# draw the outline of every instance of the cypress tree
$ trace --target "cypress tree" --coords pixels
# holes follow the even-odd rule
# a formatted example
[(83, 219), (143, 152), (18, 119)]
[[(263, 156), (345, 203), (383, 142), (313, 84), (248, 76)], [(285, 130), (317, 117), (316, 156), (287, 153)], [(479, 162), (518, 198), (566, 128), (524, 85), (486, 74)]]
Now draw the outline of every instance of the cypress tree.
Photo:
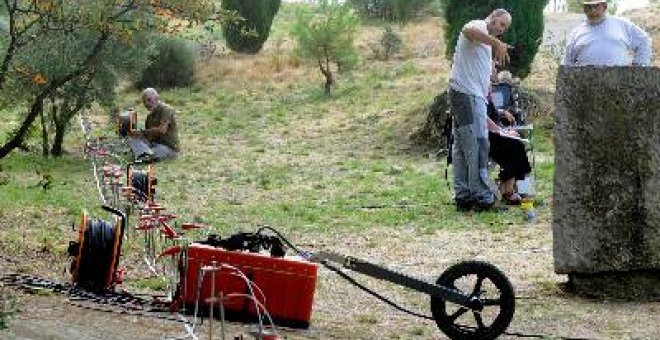
[(445, 32), (446, 50), (448, 59), (452, 58), (458, 37), (463, 26), (470, 20), (486, 18), (493, 9), (503, 8), (510, 12), (513, 18), (512, 24), (501, 40), (514, 47), (514, 50), (510, 51), (511, 62), (505, 67), (515, 75), (521, 78), (526, 77), (530, 72), (532, 63), (542, 39), (544, 28), (543, 11), (549, 0), (443, 0), (445, 7), (444, 15), (446, 23)]
[(231, 50), (244, 53), (255, 54), (259, 52), (268, 38), (272, 22), (280, 7), (281, 0), (222, 0), (222, 9), (236, 11), (242, 19), (235, 21), (230, 21), (223, 24), (223, 33), (228, 46)]

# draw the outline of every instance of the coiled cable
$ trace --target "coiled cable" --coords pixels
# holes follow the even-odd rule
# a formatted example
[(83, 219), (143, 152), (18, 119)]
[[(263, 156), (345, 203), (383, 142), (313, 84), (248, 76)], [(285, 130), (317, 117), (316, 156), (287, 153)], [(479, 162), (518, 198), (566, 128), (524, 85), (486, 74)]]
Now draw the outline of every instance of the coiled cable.
[(74, 283), (81, 288), (92, 291), (102, 291), (109, 288), (113, 279), (115, 259), (117, 252), (117, 228), (110, 223), (106, 221), (98, 219), (92, 219), (88, 221), (82, 236), (82, 241), (78, 250), (79, 254), (74, 277)]

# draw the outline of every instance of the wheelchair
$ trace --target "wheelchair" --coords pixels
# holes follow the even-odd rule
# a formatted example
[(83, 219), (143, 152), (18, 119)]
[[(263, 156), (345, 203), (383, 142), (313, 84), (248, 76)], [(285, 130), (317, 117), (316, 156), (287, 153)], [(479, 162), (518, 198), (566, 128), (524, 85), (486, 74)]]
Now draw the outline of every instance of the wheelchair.
[(535, 195), (536, 171), (535, 155), (533, 145), (533, 137), (534, 127), (532, 123), (528, 122), (527, 113), (521, 107), (519, 99), (519, 90), (517, 86), (509, 82), (500, 82), (491, 85), (491, 100), (497, 110), (507, 110), (514, 116), (514, 122), (511, 123), (503, 119), (496, 121), (501, 127), (513, 129), (518, 132), (528, 154), (532, 170), (531, 179), (529, 176), (523, 180), (517, 181), (518, 190), (520, 194), (531, 196)]

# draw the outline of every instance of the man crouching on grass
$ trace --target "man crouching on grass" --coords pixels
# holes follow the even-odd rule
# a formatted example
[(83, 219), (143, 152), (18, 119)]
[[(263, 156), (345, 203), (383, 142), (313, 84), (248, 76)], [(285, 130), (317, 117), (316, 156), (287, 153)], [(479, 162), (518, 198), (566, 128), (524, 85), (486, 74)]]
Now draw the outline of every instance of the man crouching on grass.
[(145, 129), (131, 132), (128, 142), (137, 161), (155, 161), (173, 157), (177, 155), (179, 151), (179, 141), (174, 109), (160, 100), (159, 95), (155, 89), (151, 88), (146, 88), (142, 94), (142, 98), (144, 106), (149, 112), (145, 120)]

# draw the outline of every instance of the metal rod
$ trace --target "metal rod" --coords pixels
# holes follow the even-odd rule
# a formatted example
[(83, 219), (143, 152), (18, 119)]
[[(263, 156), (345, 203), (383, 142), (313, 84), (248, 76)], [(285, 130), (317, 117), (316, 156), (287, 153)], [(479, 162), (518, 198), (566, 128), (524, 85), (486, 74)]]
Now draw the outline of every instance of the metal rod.
[(350, 257), (347, 257), (345, 267), (360, 273), (376, 278), (399, 284), (408, 288), (441, 298), (444, 300), (456, 303), (468, 307), (469, 297), (457, 290), (438, 285), (416, 278), (361, 260)]
[(336, 253), (323, 251), (317, 253), (312, 256), (312, 260), (317, 262), (330, 261), (338, 263), (344, 267), (365, 275), (397, 284), (421, 292), (464, 306), (470, 307), (470, 297), (458, 290), (434, 284), (421, 279), (412, 277), (372, 263), (349, 256), (344, 256)]
[[(213, 338), (213, 324), (214, 312), (213, 314), (215, 299), (215, 289), (216, 271), (214, 270), (213, 269), (212, 274), (211, 291), (210, 308), (209, 329), (209, 339), (212, 340)], [(212, 261), (212, 265), (215, 269), (216, 265), (216, 261)]]
[(224, 293), (222, 290), (220, 293), (220, 302), (219, 306), (220, 310), (221, 328), (221, 336), (222, 340), (226, 340), (225, 318), (224, 301)]

